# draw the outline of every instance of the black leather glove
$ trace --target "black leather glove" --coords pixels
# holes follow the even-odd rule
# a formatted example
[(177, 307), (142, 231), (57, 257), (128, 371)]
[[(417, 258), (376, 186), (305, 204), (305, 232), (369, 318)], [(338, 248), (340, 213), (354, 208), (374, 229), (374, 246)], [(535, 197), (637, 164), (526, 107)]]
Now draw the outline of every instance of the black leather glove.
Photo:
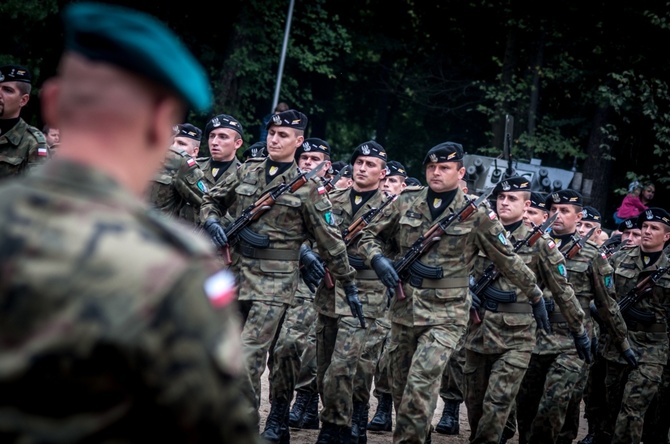
[(472, 304), (471, 308), (478, 312), (480, 312), (479, 311), (481, 307), (481, 299), (471, 290), (469, 290), (472, 300)]
[(321, 280), (325, 275), (325, 269), (319, 256), (311, 250), (308, 246), (303, 244), (300, 248), (300, 254), (299, 259), (301, 266), (301, 275), (303, 280), (313, 294), (315, 292)]
[(622, 352), (623, 357), (624, 357), (627, 362), (631, 367), (636, 368), (638, 367), (638, 361), (637, 356), (636, 356), (634, 351), (630, 348)]
[(592, 363), (591, 342), (586, 331), (584, 333), (580, 335), (573, 335), (574, 340), (575, 344), (579, 357), (587, 363)]
[(362, 305), (358, 296), (358, 289), (354, 283), (351, 283), (344, 286), (345, 294), (353, 316), (358, 318), (362, 328), (366, 328), (365, 317), (364, 319)]
[(534, 317), (537, 323), (538, 327), (544, 329), (548, 334), (552, 334), (551, 326), (548, 318), (548, 314), (545, 305), (544, 297), (540, 297), (537, 302), (531, 304)]
[(390, 289), (395, 289), (399, 282), (399, 278), (390, 260), (382, 255), (377, 253), (372, 259), (370, 264), (383, 284)]
[(205, 222), (203, 226), (210, 236), (214, 242), (218, 247), (223, 247), (227, 245), (228, 241), (224, 228), (219, 221), (214, 217), (209, 217)]

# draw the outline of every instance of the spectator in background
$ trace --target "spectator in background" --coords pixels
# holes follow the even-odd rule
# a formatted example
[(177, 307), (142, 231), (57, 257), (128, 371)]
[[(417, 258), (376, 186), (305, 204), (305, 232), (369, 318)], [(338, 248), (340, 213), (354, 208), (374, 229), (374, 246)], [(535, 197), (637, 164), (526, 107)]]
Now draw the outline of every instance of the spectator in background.
[(267, 129), (268, 124), (273, 115), (289, 110), (289, 105), (285, 102), (279, 102), (276, 106), (273, 113), (267, 114), (263, 119), (260, 129), (259, 142), (266, 142), (267, 134), (268, 130)]
[(60, 133), (58, 128), (51, 127), (45, 124), (42, 131), (46, 138), (46, 142), (52, 153), (52, 155), (55, 151), (60, 142)]
[(637, 217), (640, 213), (648, 208), (648, 204), (653, 198), (656, 189), (652, 183), (648, 183), (643, 187), (639, 181), (634, 181), (629, 184), (628, 193), (624, 198), (621, 204), (614, 214), (614, 221), (618, 224), (629, 218)]

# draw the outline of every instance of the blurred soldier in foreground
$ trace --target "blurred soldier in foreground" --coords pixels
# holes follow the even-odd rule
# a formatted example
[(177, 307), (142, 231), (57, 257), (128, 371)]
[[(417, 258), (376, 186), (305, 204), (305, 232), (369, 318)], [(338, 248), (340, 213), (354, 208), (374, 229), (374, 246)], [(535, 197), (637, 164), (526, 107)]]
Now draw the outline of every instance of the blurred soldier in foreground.
[(211, 97), (205, 72), (174, 34), (152, 17), (119, 7), (92, 3), (76, 3), (64, 10), (66, 50), (61, 59), (57, 77), (46, 81), (41, 92), (44, 121), (62, 129), (63, 141), (57, 159), (0, 189), (0, 249), (3, 266), (0, 275), (0, 442), (259, 442), (258, 433), (247, 414), (249, 406), (239, 387), (245, 377), (241, 362), (240, 326), (231, 275), (218, 269), (207, 240), (188, 234), (163, 218), (154, 216), (141, 198), (171, 143), (172, 127), (184, 118), (188, 105), (202, 111), (210, 107)]

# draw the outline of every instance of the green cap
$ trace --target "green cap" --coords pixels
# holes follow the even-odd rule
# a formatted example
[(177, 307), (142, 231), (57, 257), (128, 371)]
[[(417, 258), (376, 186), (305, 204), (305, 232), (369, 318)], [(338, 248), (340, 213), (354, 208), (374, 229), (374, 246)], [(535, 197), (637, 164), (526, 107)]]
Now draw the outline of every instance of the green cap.
[(173, 91), (199, 112), (207, 112), (212, 106), (212, 95), (209, 82), (205, 70), (175, 34), (162, 23), (150, 15), (124, 7), (106, 4), (85, 2), (72, 4), (66, 7), (63, 16), (65, 31), (65, 48), (82, 55), (94, 61), (105, 62), (116, 65), (166, 87)]

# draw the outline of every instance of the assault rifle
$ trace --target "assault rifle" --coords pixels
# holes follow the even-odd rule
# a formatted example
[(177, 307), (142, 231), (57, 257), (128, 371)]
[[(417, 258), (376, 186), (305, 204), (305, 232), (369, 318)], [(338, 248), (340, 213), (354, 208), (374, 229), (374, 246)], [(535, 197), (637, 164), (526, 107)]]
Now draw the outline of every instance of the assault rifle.
[(613, 246), (611, 246), (615, 243), (606, 242), (601, 246), (601, 251), (607, 259), (623, 248), (627, 247), (631, 240), (627, 239), (620, 242)]
[(430, 227), (427, 232), (420, 236), (403, 256), (394, 262), (393, 267), (400, 278), (396, 291), (397, 299), (402, 300), (406, 298), (402, 286), (402, 280), (407, 278), (411, 267), (418, 259), (436, 243), (439, 242), (440, 238), (453, 223), (459, 223), (464, 221), (471, 216), (471, 214), (477, 210), (478, 206), (488, 198), (493, 191), (493, 187), (489, 187), (476, 199), (468, 199), (466, 196), (466, 204), (456, 212), (453, 212), (441, 219)]
[(344, 166), (338, 172), (335, 176), (324, 185), (326, 192), (330, 192), (335, 186), (335, 185), (341, 178), (343, 173), (348, 166)]
[(597, 227), (593, 227), (585, 236), (581, 237), (577, 237), (576, 234), (572, 236), (571, 242), (561, 249), (561, 253), (563, 254), (566, 259), (571, 259), (581, 250), (588, 240), (594, 233)]
[[(670, 265), (666, 265), (665, 267), (660, 267), (656, 270), (647, 274), (644, 278), (640, 279), (634, 288), (633, 288), (623, 297), (618, 302), (619, 308), (622, 315), (628, 311), (644, 296), (652, 291), (654, 285), (660, 280), (662, 276), (670, 271)], [(670, 253), (670, 245), (663, 250), (666, 256)]]
[(229, 266), (232, 262), (230, 254), (230, 245), (235, 245), (245, 228), (252, 222), (256, 220), (267, 211), (270, 210), (280, 196), (286, 193), (293, 193), (299, 189), (320, 171), (325, 166), (325, 160), (308, 172), (302, 172), (289, 182), (283, 182), (279, 185), (263, 193), (257, 201), (243, 210), (241, 215), (229, 225), (224, 228), (228, 243), (222, 249), (225, 264)]
[[(524, 239), (519, 239), (514, 245), (512, 250), (516, 253), (525, 245), (531, 248), (554, 222), (559, 214), (556, 213), (539, 226), (534, 224), (532, 229)], [(496, 280), (501, 272), (496, 268), (494, 263), (491, 263), (485, 270), (483, 274), (474, 285), (470, 287), (470, 290), (483, 301), (484, 294), (492, 282)], [(471, 307), (471, 318), (473, 323), (477, 324), (481, 323), (481, 319), (477, 310)], [(495, 302), (515, 302), (511, 301), (496, 300)]]

